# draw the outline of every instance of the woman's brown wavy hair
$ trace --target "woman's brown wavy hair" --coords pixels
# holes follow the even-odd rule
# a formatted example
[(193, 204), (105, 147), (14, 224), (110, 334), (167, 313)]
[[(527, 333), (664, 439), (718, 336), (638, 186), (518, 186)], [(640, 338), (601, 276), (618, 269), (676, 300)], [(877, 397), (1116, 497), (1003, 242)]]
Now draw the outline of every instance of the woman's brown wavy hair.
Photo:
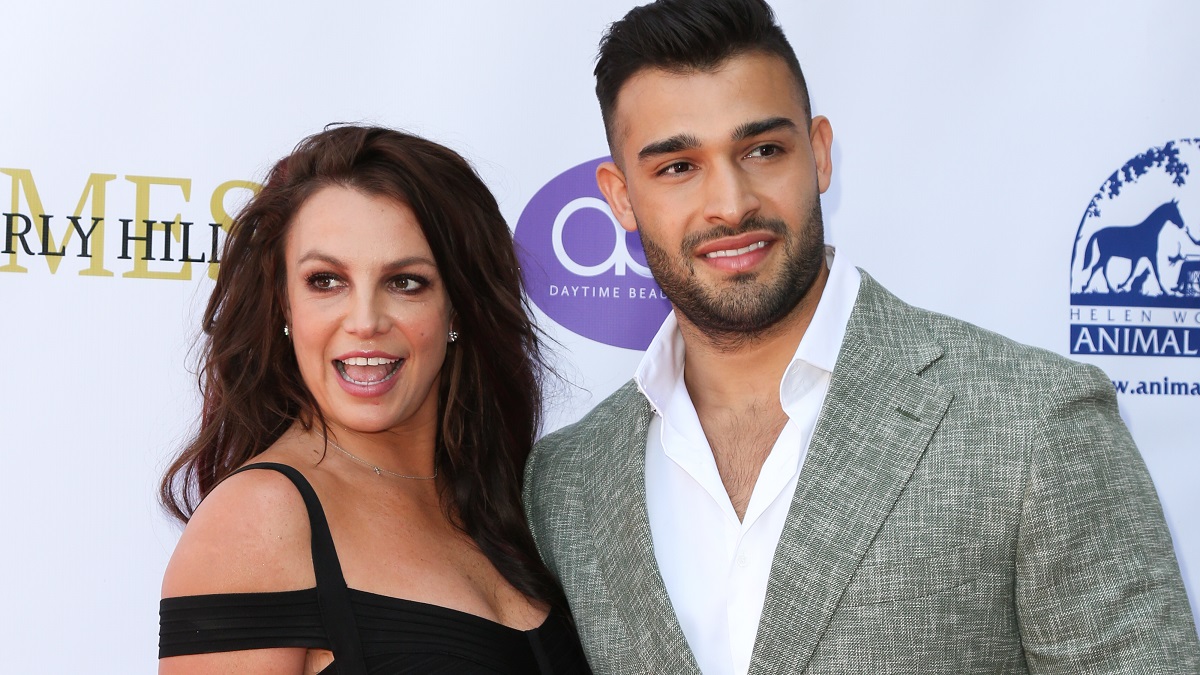
[(303, 203), (323, 186), (346, 186), (370, 195), (393, 198), (411, 207), (430, 246), (452, 306), (459, 340), (449, 345), (438, 390), (439, 424), (434, 458), (443, 495), (453, 518), (511, 584), (529, 597), (562, 606), (562, 595), (536, 552), (520, 503), (524, 463), (540, 427), (541, 374), (544, 367), (537, 330), (530, 320), (510, 231), (494, 198), (472, 167), (459, 154), (425, 139), (381, 127), (338, 126), (308, 137), (271, 169), (265, 185), (235, 219), (225, 244), (216, 284), (204, 314), (200, 380), (203, 401), (199, 431), (165, 473), (160, 489), (160, 500), (171, 515), (186, 522), (198, 504), (223, 478), (271, 445), (297, 420), (307, 429), (326, 422), (302, 379), (288, 338), (284, 336), (286, 297), (284, 249), (290, 222)]

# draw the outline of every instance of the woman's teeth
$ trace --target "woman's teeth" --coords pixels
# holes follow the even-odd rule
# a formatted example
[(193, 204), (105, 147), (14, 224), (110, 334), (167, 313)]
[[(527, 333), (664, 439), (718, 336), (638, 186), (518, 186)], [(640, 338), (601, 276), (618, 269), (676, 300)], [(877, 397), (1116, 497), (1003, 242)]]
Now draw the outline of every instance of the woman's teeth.
[(400, 359), (391, 359), (383, 357), (353, 357), (342, 361), (345, 365), (362, 366), (371, 366), (388, 365), (396, 362)]
[(402, 359), (381, 357), (353, 357), (343, 360), (335, 360), (334, 365), (340, 376), (346, 382), (362, 386), (377, 384), (386, 381), (395, 375), (399, 369)]

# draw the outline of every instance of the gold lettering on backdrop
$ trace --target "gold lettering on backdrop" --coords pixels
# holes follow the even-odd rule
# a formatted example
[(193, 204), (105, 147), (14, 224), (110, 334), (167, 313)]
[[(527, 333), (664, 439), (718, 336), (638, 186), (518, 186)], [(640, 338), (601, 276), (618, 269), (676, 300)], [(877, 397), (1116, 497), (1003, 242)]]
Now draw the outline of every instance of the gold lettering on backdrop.
[[(220, 226), (220, 230), (227, 233), (233, 221), (233, 217), (228, 212), (225, 206), (225, 199), (228, 193), (235, 189), (243, 189), (248, 190), (255, 196), (262, 189), (262, 185), (254, 182), (241, 180), (231, 180), (220, 184), (214, 191), (210, 202), (210, 206), (213, 223)], [(216, 228), (212, 229), (211, 236), (211, 256), (208, 266), (208, 275), (210, 279), (216, 279), (219, 268), (219, 261), (217, 257), (220, 253)]]
[[(135, 216), (132, 222), (134, 233), (129, 233), (129, 221), (122, 220), (122, 258), (132, 257), (133, 270), (122, 273), (124, 278), (169, 279), (188, 280), (192, 278), (191, 262), (185, 261), (177, 272), (151, 271), (148, 264), (150, 260), (174, 260), (172, 253), (172, 240), (182, 244), (182, 214), (175, 214), (173, 221), (155, 222), (150, 216), (150, 194), (152, 186), (172, 186), (180, 188), (185, 202), (190, 201), (191, 179), (126, 175), (126, 180), (135, 184)], [(132, 242), (133, 254), (129, 255), (128, 247)], [(161, 236), (155, 235), (161, 228)]]
[[(107, 183), (117, 178), (115, 174), (91, 173), (73, 215), (67, 218), (61, 244), (55, 243), (51, 230), (52, 217), (47, 214), (30, 169), (0, 169), (0, 173), (11, 177), (11, 199), (9, 211), (12, 217), (6, 217), (3, 253), (8, 257), (7, 263), (0, 266), (0, 272), (27, 273), (28, 269), (17, 262), (18, 253), (24, 251), (31, 255), (39, 254), (45, 257), (50, 273), (55, 274), (68, 250), (73, 234), (78, 233), (80, 237), (77, 257), (90, 258), (90, 265), (78, 273), (82, 276), (113, 276), (112, 272), (104, 268), (104, 224)], [(92, 208), (90, 218), (81, 217), (89, 200)], [(22, 192), (29, 208), (26, 212), (20, 209)], [(37, 242), (36, 248), (29, 245), (30, 236)], [(22, 213), (28, 213), (28, 224), (21, 219)]]
[[(192, 280), (192, 263), (204, 264), (210, 279), (216, 279), (219, 268), (220, 247), (234, 219), (230, 212), (241, 205), (229, 196), (244, 190), (246, 199), (261, 191), (261, 184), (244, 180), (231, 180), (220, 183), (212, 193), (208, 204), (212, 221), (189, 223), (177, 212), (170, 221), (151, 218), (153, 204), (163, 200), (162, 189), (178, 189), (185, 203), (190, 203), (193, 179), (187, 178), (128, 175), (124, 178), (134, 185), (134, 217), (113, 218), (113, 227), (108, 228), (115, 240), (108, 248), (118, 247), (117, 260), (128, 260), (133, 268), (120, 275), (125, 278)], [(105, 236), (108, 184), (117, 178), (116, 174), (90, 173), (73, 215), (66, 216), (47, 214), (31, 169), (0, 169), (0, 174), (10, 177), (12, 202), (6, 205), (0, 200), (0, 272), (27, 273), (29, 268), (20, 264), (19, 256), (45, 257), (51, 274), (55, 274), (64, 257), (88, 258), (88, 267), (79, 271), (80, 276), (113, 277), (114, 273), (105, 267)], [(162, 263), (180, 263), (177, 270), (162, 270)], [(61, 241), (55, 241), (55, 233), (61, 233)], [(91, 203), (90, 215), (84, 215)], [(226, 200), (235, 202), (227, 208)]]

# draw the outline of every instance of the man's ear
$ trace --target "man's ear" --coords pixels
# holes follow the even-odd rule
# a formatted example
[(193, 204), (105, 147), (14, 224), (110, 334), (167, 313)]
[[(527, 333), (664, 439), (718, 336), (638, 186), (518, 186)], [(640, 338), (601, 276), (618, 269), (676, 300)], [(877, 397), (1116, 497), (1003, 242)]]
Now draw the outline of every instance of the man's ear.
[(598, 185), (615, 217), (624, 229), (629, 232), (635, 232), (637, 228), (628, 192), (628, 188), (624, 174), (614, 162), (608, 161), (599, 165), (596, 170), (596, 180)]
[(833, 133), (831, 125), (827, 118), (823, 116), (815, 116), (810, 127), (810, 141), (817, 171), (818, 185), (820, 193), (824, 193), (830, 185), (833, 167), (832, 166), (831, 149), (833, 137)]

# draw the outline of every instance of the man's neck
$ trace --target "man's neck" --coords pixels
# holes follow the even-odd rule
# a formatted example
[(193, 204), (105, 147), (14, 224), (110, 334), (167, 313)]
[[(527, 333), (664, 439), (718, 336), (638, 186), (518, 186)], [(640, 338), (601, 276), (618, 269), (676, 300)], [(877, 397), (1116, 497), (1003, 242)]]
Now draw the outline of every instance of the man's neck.
[(684, 381), (713, 454), (719, 474), (738, 519), (743, 519), (762, 467), (788, 419), (779, 397), (780, 382), (811, 322), (828, 278), (828, 268), (823, 264), (810, 289), (795, 309), (769, 332), (751, 339), (733, 342), (707, 339), (696, 327), (677, 315), (685, 345)]
[(685, 347), (684, 380), (695, 409), (703, 422), (706, 410), (741, 409), (751, 405), (773, 402), (777, 407), (779, 384), (812, 320), (829, 275), (829, 268), (823, 264), (807, 293), (789, 315), (773, 326), (765, 334), (748, 339), (735, 341), (711, 339), (683, 316), (676, 313)]

